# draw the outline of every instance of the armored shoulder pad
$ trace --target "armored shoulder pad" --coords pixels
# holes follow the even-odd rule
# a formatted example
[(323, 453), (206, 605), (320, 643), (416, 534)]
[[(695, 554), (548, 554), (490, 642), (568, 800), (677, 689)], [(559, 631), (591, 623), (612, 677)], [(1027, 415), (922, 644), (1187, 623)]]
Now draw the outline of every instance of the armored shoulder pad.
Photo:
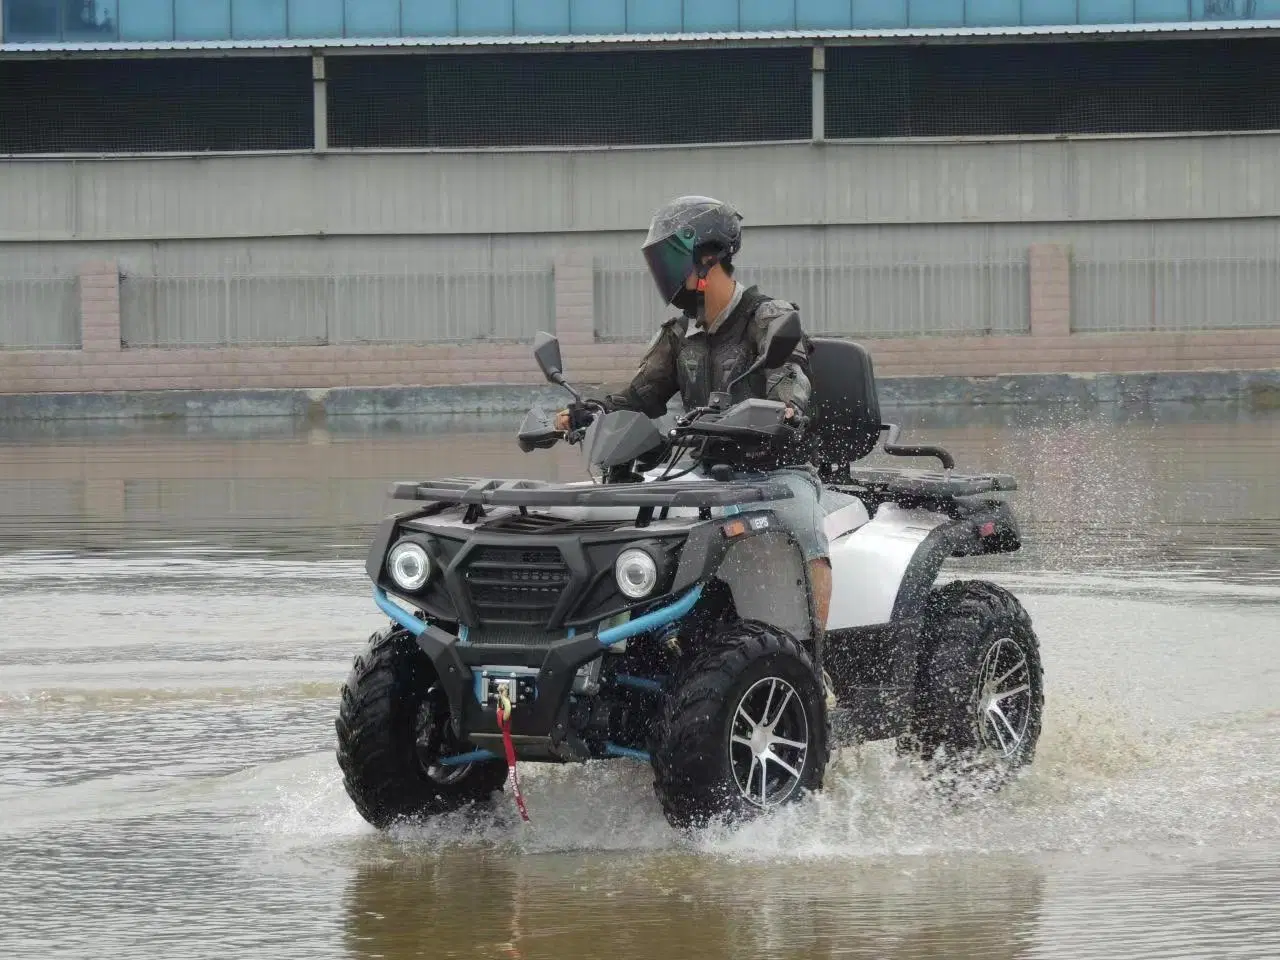
[(678, 336), (683, 335), (683, 327), (677, 327), (681, 322), (687, 319), (682, 316), (676, 316), (663, 321), (646, 345), (645, 350), (650, 350), (658, 343), (664, 333), (673, 332)]
[(794, 311), (798, 311), (798, 307), (795, 303), (779, 299), (771, 298), (760, 303), (756, 310), (755, 315), (758, 320), (769, 321)]

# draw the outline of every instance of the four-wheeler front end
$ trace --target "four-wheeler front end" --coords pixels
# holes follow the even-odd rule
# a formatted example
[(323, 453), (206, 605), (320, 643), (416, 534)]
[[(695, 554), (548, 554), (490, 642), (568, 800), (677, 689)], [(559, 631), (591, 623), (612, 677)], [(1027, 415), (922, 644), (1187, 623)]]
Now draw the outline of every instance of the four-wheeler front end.
[[(728, 557), (754, 539), (771, 538), (768, 552), (783, 569), (790, 538), (766, 508), (737, 516), (738, 506), (790, 495), (785, 487), (769, 483), (674, 482), (640, 487), (460, 479), (396, 484), (392, 494), (417, 506), (385, 520), (375, 533), (366, 564), (376, 602), (392, 623), (374, 637), (351, 673), (338, 724), (340, 757), (348, 791), (368, 820), (383, 824), (398, 816), (444, 811), (500, 788), (508, 761), (567, 762), (614, 757), (649, 760), (654, 726), (664, 692), (682, 657), (724, 612)], [(386, 691), (395, 691), (394, 721), (383, 715)], [(369, 663), (384, 649), (385, 669), (370, 672)]]

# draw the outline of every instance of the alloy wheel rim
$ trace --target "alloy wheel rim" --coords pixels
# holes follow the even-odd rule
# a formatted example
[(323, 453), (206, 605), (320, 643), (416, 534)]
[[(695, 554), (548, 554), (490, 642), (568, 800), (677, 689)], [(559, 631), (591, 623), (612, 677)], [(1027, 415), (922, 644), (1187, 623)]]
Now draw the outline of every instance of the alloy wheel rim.
[(1013, 638), (1003, 637), (996, 640), (988, 649), (978, 674), (977, 695), (977, 722), (979, 735), (984, 746), (1002, 759), (1009, 759), (1024, 743), (1031, 716), (1031, 666), (1026, 650)]
[(800, 783), (809, 748), (809, 724), (801, 697), (792, 685), (779, 677), (768, 677), (754, 683), (739, 699), (732, 720), (728, 746), (730, 766), (741, 796), (755, 806), (767, 809), (783, 803), (795, 793)]

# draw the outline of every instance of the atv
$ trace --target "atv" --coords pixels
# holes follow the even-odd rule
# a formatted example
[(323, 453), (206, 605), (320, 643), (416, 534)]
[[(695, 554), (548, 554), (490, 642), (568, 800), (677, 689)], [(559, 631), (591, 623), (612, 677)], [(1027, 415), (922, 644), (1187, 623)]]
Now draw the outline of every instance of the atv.
[[(379, 524), (366, 560), (375, 602), (391, 622), (370, 637), (346, 679), (336, 722), (337, 756), (347, 792), (360, 814), (378, 829), (488, 801), (509, 783), (525, 819), (516, 761), (563, 763), (618, 758), (651, 764), (656, 798), (676, 829), (745, 820), (821, 788), (834, 743), (886, 740), (922, 769), (999, 787), (1032, 761), (1041, 729), (1043, 682), (1038, 639), (1020, 601), (998, 585), (976, 579), (936, 584), (946, 558), (1018, 551), (1021, 533), (1004, 495), (1017, 487), (1009, 475), (956, 475), (952, 456), (939, 447), (898, 445), (899, 427), (882, 423), (871, 358), (858, 343), (834, 338), (810, 338), (810, 419), (785, 417), (781, 402), (732, 398), (733, 386), (758, 368), (778, 366), (802, 340), (795, 316), (774, 322), (758, 361), (705, 406), (655, 420), (632, 411), (612, 411), (565, 380), (557, 339), (538, 333), (533, 353), (547, 380), (567, 390), (590, 422), (559, 432), (541, 407), (530, 410), (517, 434), (525, 452), (566, 441), (584, 445), (591, 477), (581, 482), (456, 478), (394, 483), (390, 495), (413, 505)], [(820, 479), (834, 585), (825, 632), (816, 621), (806, 565), (793, 537), (769, 507), (792, 493), (785, 485), (730, 465), (732, 451), (777, 442), (803, 428)], [(857, 467), (882, 441), (885, 455), (937, 458), (941, 471)]]

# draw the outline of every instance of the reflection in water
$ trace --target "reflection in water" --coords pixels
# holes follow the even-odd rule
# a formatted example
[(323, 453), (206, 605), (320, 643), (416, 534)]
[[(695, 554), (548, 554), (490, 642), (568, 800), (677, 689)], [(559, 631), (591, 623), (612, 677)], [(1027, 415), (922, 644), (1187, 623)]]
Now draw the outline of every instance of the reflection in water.
[[(396, 506), (385, 494), (393, 480), (425, 476), (456, 475), (583, 479), (581, 449), (564, 447), (521, 455), (513, 440), (517, 417), (491, 417), (335, 418), (324, 428), (301, 428), (289, 419), (253, 418), (172, 424), (72, 423), (0, 426), (0, 550), (115, 550), (188, 540), (192, 549), (213, 547), (304, 558), (361, 557), (372, 525)], [(909, 409), (901, 416), (909, 435), (939, 441), (953, 451), (960, 469), (1012, 472), (1021, 486), (1013, 500), (1027, 529), (1027, 550), (1016, 557), (988, 561), (1012, 570), (1073, 571), (1111, 567), (1172, 569), (1191, 576), (1274, 578), (1274, 545), (1280, 535), (1280, 485), (1274, 481), (1274, 452), (1280, 445), (1280, 412), (1250, 414), (1231, 404), (1093, 408), (1087, 418), (1078, 408)], [(935, 466), (876, 455), (867, 464)]]
[(1007, 960), (1024, 957), (1040, 910), (1042, 872), (1031, 864), (1008, 858), (983, 864), (923, 862), (904, 867), (872, 863), (853, 871), (829, 862), (780, 866), (626, 856), (579, 861), (561, 857), (511, 858), (488, 852), (454, 853), (365, 865), (355, 871), (346, 895), (344, 941), (351, 958), (402, 958), (448, 956), (460, 943), (470, 946), (454, 955), (532, 960), (606, 956), (620, 960), (645, 960), (666, 953), (719, 960), (747, 957), (874, 957), (886, 960), (924, 960), (960, 956)]
[(1045, 644), (1048, 703), (1038, 761), (1024, 781), (982, 804), (945, 805), (880, 743), (840, 755), (823, 795), (741, 831), (680, 839), (667, 828), (639, 763), (532, 769), (522, 775), (534, 823), (522, 826), (508, 803), (482, 814), (376, 835), (357, 817), (341, 788), (331, 749), (336, 690), (361, 640), (382, 623), (361, 568), (371, 527), (397, 505), (384, 495), (391, 480), (445, 474), (582, 478), (580, 451), (565, 448), (522, 455), (512, 440), (517, 418), (334, 419), (322, 430), (264, 418), (177, 424), (73, 423), (0, 426), (0, 837), (0, 956), (280, 958), (465, 957), (636, 957), (1157, 958), (1280, 957), (1280, 672), (1273, 653), (1280, 591), (1280, 415), (1225, 405), (906, 411), (907, 437), (941, 441), (964, 468), (1014, 472), (1027, 546), (1019, 555), (958, 561), (945, 574), (981, 570), (1023, 596)]

